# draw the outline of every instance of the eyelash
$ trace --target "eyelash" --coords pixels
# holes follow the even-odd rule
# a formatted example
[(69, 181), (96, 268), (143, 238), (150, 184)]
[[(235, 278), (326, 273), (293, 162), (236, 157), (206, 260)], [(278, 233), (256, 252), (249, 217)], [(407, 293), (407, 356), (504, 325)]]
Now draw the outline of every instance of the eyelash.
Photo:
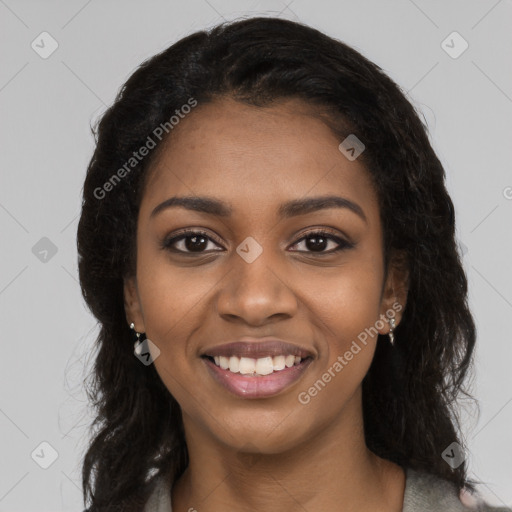
[[(334, 241), (338, 244), (337, 248), (326, 251), (321, 251), (317, 252), (313, 251), (295, 251), (293, 252), (316, 254), (320, 255), (337, 253), (337, 252), (348, 249), (353, 248), (355, 244), (347, 241), (335, 235), (330, 231), (323, 229), (308, 232), (302, 235), (293, 245), (295, 245), (309, 238), (320, 237), (326, 238)], [(177, 253), (184, 254), (195, 254), (200, 255), (205, 254), (209, 251), (199, 251), (195, 253), (191, 251), (183, 251), (172, 247), (176, 242), (192, 236), (202, 236), (211, 241), (220, 245), (221, 244), (204, 231), (200, 230), (186, 230), (170, 238), (165, 238), (161, 243), (161, 248), (167, 250)], [(212, 251), (216, 253), (221, 251)]]

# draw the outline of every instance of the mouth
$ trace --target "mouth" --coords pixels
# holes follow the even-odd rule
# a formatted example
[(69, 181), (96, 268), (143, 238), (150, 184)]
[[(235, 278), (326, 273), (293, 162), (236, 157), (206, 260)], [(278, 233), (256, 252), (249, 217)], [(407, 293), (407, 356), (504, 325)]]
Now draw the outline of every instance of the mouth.
[(230, 392), (240, 397), (247, 398), (263, 398), (273, 396), (280, 393), (297, 381), (298, 381), (314, 358), (313, 354), (309, 350), (278, 340), (247, 342), (241, 341), (216, 347), (205, 351), (201, 356), (214, 380)]
[[(221, 363), (226, 366), (227, 357), (219, 358), (219, 364), (217, 365), (214, 358), (207, 356), (202, 357), (208, 370), (214, 379), (218, 383), (231, 393), (239, 397), (250, 399), (271, 397), (281, 393), (299, 380), (313, 360), (310, 356), (303, 359), (296, 356), (283, 356), (277, 356), (256, 359), (232, 356), (229, 359), (229, 365), (226, 369), (221, 367)], [(293, 357), (293, 364), (287, 367), (286, 362), (287, 357), (290, 363)], [(280, 369), (273, 368), (281, 368), (283, 359), (285, 360), (284, 368)], [(277, 357), (277, 366), (273, 364)], [(236, 369), (238, 363), (238, 372), (232, 371)]]
[(234, 355), (229, 357), (223, 356), (202, 356), (223, 370), (229, 371), (232, 373), (250, 377), (252, 376), (261, 377), (275, 373), (291, 367), (300, 365), (306, 358), (302, 358), (291, 354), (287, 355), (268, 356), (260, 358), (239, 357)]

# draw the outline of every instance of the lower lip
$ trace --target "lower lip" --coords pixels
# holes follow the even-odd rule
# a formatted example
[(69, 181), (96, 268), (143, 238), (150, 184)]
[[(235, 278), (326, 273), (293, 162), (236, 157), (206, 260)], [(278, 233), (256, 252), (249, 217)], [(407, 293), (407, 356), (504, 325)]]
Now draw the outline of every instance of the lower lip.
[(247, 398), (264, 398), (276, 395), (300, 379), (312, 360), (311, 358), (307, 358), (297, 365), (277, 371), (265, 376), (248, 376), (222, 369), (209, 359), (202, 358), (208, 369), (218, 383), (224, 386), (227, 390), (240, 397)]

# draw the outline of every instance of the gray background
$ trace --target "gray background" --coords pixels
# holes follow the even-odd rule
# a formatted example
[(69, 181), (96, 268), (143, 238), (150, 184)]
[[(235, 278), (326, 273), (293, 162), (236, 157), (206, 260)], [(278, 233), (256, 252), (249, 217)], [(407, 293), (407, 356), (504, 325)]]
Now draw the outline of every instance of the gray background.
[[(402, 0), (382, 1), (228, 0), (154, 1), (149, 2), (82, 0), (54, 1), (0, 0), (0, 107), (2, 150), (0, 154), (0, 222), (2, 237), (0, 277), (0, 307), (3, 355), (0, 361), (0, 511), (82, 511), (80, 465), (87, 442), (87, 426), (92, 419), (81, 383), (92, 363), (96, 323), (83, 304), (78, 283), (75, 239), (85, 170), (94, 146), (89, 127), (113, 100), (118, 89), (141, 61), (195, 30), (211, 26), (224, 19), (266, 14), (302, 21), (348, 43), (378, 64), (400, 85), (427, 120), (433, 145), (447, 170), (449, 189), (456, 205), (459, 238), (470, 283), (470, 300), (479, 334), (473, 392), (480, 402), (481, 416), (466, 405), (464, 419), (471, 475), (487, 483), (479, 488), (490, 503), (512, 505), (512, 397), (510, 320), (512, 316), (512, 185), (511, 158), (512, 124), (511, 0), (451, 1)], [(31, 48), (33, 40), (48, 51), (51, 42), (38, 36), (47, 30), (60, 46), (45, 60)], [(463, 41), (452, 37), (442, 43), (455, 30), (470, 46), (455, 59), (444, 50), (459, 53)], [(51, 462), (51, 448), (40, 443), (48, 442), (59, 456), (46, 470), (39, 465)]]

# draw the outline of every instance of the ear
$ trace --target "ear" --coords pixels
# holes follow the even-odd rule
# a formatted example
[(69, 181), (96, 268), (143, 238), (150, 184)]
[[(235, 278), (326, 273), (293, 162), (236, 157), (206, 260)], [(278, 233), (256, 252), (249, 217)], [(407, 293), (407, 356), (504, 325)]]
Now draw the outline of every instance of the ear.
[(145, 332), (145, 328), (142, 308), (141, 305), (136, 281), (135, 277), (124, 278), (124, 304), (127, 322), (129, 326), (132, 322), (135, 324), (134, 329), (138, 332)]
[(390, 329), (389, 318), (392, 317), (395, 319), (395, 328), (398, 326), (402, 318), (406, 303), (409, 287), (409, 273), (407, 259), (404, 253), (395, 252), (391, 257), (388, 267), (388, 271), (382, 294), (381, 305), (380, 318), (385, 321), (383, 329), (379, 329), (379, 334), (388, 334)]

